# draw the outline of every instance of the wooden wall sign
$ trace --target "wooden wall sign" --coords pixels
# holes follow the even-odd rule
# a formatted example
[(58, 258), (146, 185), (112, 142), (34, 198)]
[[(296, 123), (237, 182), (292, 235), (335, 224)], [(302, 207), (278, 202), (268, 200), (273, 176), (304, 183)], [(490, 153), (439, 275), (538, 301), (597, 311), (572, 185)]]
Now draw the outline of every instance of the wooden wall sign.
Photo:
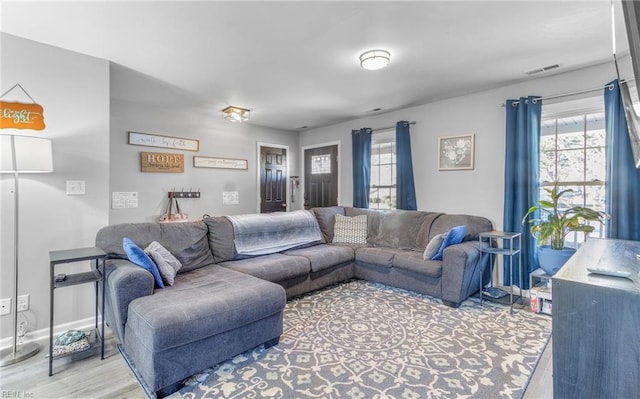
[(167, 153), (145, 152), (140, 152), (141, 170), (142, 172), (161, 173), (184, 173), (184, 154)]
[(45, 128), (44, 117), (44, 111), (42, 106), (36, 103), (28, 104), (16, 102), (12, 102), (0, 101), (0, 129), (8, 128), (21, 129), (42, 130)]
[(193, 159), (193, 166), (199, 168), (212, 168), (235, 169), (239, 169), (248, 170), (248, 160), (244, 159), (240, 159), (224, 158), (216, 157), (194, 156)]

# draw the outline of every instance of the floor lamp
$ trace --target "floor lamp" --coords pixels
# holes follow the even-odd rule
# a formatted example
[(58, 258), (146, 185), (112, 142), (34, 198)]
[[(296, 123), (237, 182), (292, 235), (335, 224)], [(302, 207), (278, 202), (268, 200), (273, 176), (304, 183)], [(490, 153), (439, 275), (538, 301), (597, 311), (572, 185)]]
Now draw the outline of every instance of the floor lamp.
[(53, 172), (51, 141), (45, 138), (13, 135), (0, 135), (0, 173), (12, 173), (14, 177), (14, 251), (13, 268), (14, 272), (12, 305), (13, 319), (13, 328), (12, 347), (2, 351), (0, 355), (0, 366), (5, 366), (19, 362), (36, 354), (40, 349), (37, 343), (28, 343), (18, 346), (18, 303), (19, 235), (19, 192), (18, 188), (19, 174)]

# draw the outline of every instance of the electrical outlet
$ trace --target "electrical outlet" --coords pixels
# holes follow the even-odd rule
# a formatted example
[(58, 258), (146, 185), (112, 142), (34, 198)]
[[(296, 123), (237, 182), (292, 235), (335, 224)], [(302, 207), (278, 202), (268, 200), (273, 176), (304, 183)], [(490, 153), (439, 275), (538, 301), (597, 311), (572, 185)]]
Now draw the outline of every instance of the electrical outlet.
[(8, 298), (4, 299), (0, 299), (0, 315), (6, 315), (11, 314), (11, 298)]
[(29, 310), (29, 294), (25, 294), (17, 297), (17, 311), (19, 312)]
[(66, 191), (67, 195), (85, 195), (86, 193), (85, 188), (86, 184), (87, 183), (83, 180), (79, 181), (66, 181)]

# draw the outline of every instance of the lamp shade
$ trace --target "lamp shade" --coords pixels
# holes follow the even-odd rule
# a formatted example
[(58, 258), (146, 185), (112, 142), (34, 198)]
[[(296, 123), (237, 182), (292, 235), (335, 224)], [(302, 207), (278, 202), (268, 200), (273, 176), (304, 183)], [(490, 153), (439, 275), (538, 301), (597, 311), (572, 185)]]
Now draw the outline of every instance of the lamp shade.
[(0, 173), (36, 173), (53, 172), (53, 167), (51, 140), (44, 138), (27, 136), (5, 135), (0, 135)]

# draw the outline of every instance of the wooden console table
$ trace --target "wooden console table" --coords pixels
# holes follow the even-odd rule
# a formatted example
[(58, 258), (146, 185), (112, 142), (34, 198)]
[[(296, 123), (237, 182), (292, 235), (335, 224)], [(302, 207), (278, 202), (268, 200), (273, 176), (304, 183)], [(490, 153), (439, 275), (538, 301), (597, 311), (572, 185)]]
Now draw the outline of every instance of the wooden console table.
[[(608, 239), (589, 239), (552, 279), (553, 291), (553, 390), (555, 399), (574, 398), (640, 398), (640, 393), (640, 285), (640, 261), (636, 256), (640, 251), (640, 242)], [(588, 273), (587, 267), (607, 268), (632, 272), (631, 278), (610, 277)]]

